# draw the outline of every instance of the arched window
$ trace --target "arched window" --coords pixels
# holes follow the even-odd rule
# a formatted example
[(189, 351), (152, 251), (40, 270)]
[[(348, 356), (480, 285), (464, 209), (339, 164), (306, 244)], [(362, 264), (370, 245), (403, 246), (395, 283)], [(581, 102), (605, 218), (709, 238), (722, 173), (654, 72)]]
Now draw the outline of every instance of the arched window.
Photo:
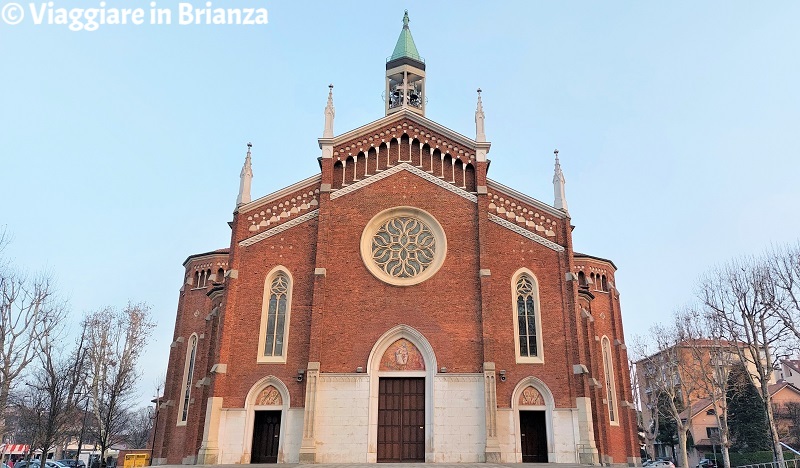
[(582, 271), (578, 271), (578, 276), (579, 286), (584, 288), (588, 286), (585, 273)]
[(610, 291), (609, 290), (608, 285), (608, 281), (606, 275), (602, 275), (601, 281), (602, 285), (602, 290), (606, 292)]
[(463, 162), (459, 159), (456, 159), (454, 163), (454, 167), (453, 180), (456, 186), (466, 189), (464, 177), (465, 175), (465, 171)]
[(345, 160), (344, 170), (345, 172), (344, 176), (343, 185), (348, 185), (353, 182), (356, 177), (356, 166), (354, 158), (351, 156)]
[(267, 277), (263, 302), (260, 335), (260, 340), (258, 362), (285, 362), (291, 304), (292, 279), (284, 269), (276, 269)]
[(344, 167), (342, 161), (337, 161), (334, 165), (333, 171), (333, 175), (332, 188), (336, 189), (341, 188), (344, 180)]
[(539, 297), (538, 284), (534, 275), (528, 269), (523, 269), (520, 274), (515, 276), (512, 286), (514, 295), (513, 300), (514, 307), (516, 342), (516, 353), (518, 362), (536, 363), (543, 362), (541, 335), (541, 315), (539, 305)]
[(465, 182), (466, 190), (470, 192), (476, 192), (476, 186), (475, 169), (472, 164), (467, 164), (465, 170)]
[(615, 425), (619, 424), (618, 420), (615, 383), (610, 341), (608, 337), (604, 336), (602, 340), (602, 347), (603, 365), (605, 376), (605, 384), (610, 422)]
[(220, 268), (219, 268), (217, 272), (216, 281), (218, 283), (222, 283), (224, 280), (224, 269)]
[(188, 418), (188, 414), (195, 361), (198, 336), (194, 333), (190, 338), (187, 346), (183, 383), (178, 414), (178, 425), (185, 425)]

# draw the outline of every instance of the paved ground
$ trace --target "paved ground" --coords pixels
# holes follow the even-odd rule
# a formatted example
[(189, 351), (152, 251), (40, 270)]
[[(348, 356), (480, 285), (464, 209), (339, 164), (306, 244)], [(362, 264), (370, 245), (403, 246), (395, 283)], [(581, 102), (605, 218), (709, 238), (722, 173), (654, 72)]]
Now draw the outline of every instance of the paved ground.
[[(378, 464), (356, 463), (351, 464), (316, 464), (310, 465), (288, 464), (260, 464), (238, 465), (195, 465), (193, 466), (228, 468), (241, 468), (245, 467), (250, 468), (288, 468), (301, 466), (305, 468), (418, 468), (429, 465), (433, 468), (586, 468), (590, 465), (571, 464), (539, 463), (504, 464), (484, 463), (438, 463), (425, 465), (425, 463), (382, 463)], [(161, 465), (157, 468), (187, 468), (187, 465)]]

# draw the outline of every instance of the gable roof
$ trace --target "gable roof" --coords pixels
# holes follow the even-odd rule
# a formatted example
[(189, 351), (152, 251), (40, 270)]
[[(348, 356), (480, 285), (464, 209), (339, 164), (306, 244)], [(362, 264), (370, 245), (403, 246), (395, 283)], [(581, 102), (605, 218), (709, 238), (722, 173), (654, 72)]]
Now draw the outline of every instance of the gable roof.
[(185, 266), (191, 261), (202, 257), (211, 256), (228, 255), (230, 251), (229, 248), (218, 249), (213, 251), (202, 253), (195, 254), (188, 256), (182, 265)]
[(576, 259), (581, 258), (586, 258), (590, 259), (604, 262), (609, 264), (616, 270), (618, 269), (615, 264), (611, 260), (587, 254), (576, 252), (574, 252), (574, 256)]
[[(406, 109), (402, 109), (398, 111), (334, 137), (332, 140), (333, 145), (337, 146), (346, 142), (360, 135), (368, 133), (380, 128), (394, 121), (398, 121), (404, 118), (409, 119), (432, 130), (440, 133), (460, 144), (466, 146), (475, 150), (479, 144), (474, 140), (433, 121), (410, 110)], [(331, 139), (324, 139), (320, 139), (320, 147), (321, 149), (324, 141), (330, 143)], [(482, 141), (481, 146), (487, 146), (491, 144), (487, 142), (483, 143)]]
[[(704, 398), (699, 400), (691, 405), (691, 410), (692, 418), (699, 415), (714, 404), (710, 398)], [(800, 389), (788, 382), (784, 381), (769, 385), (769, 391), (771, 396), (773, 396), (783, 389), (788, 388), (796, 393), (800, 394)], [(689, 407), (679, 414), (683, 420), (689, 416)]]
[(786, 360), (781, 361), (781, 363), (789, 367), (796, 372), (800, 373), (800, 360), (784, 359)]
[(770, 394), (774, 396), (777, 393), (787, 388), (791, 391), (796, 392), (794, 393), (800, 394), (800, 389), (794, 385), (786, 381), (780, 381), (776, 383), (769, 386), (769, 390)]
[(685, 419), (688, 418), (690, 410), (693, 418), (709, 408), (713, 403), (710, 398), (704, 398), (692, 404), (690, 408), (687, 408), (682, 411), (680, 415), (681, 419)]

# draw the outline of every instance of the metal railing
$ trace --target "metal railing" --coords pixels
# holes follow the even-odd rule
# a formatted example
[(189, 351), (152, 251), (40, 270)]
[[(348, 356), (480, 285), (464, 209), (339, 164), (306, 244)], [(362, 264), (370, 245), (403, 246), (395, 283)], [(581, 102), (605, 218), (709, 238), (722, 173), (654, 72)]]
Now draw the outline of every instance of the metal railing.
[(778, 462), (772, 462), (755, 464), (745, 465), (741, 465), (735, 468), (800, 468), (800, 459), (792, 459), (790, 460), (786, 460), (782, 463)]
[(781, 446), (792, 452), (796, 455), (800, 455), (800, 451), (797, 450), (786, 444), (782, 442), (780, 442)]

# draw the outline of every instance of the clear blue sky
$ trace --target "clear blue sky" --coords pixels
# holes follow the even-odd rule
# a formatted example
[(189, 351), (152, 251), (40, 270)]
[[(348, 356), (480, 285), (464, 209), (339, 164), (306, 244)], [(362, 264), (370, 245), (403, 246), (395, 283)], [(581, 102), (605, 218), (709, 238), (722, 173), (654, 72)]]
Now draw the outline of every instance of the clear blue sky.
[[(696, 278), (713, 265), (738, 255), (759, 252), (770, 244), (796, 241), (800, 232), (800, 161), (800, 2), (373, 2), (324, 2), (231, 0), (214, 2), (214, 6), (260, 6), (269, 9), (268, 26), (105, 26), (94, 32), (70, 32), (65, 26), (0, 25), (0, 185), (4, 193), (0, 221), (15, 236), (8, 252), (19, 266), (52, 271), (77, 323), (82, 312), (131, 300), (151, 303), (158, 327), (147, 347), (141, 387), (143, 405), (152, 395), (153, 383), (165, 370), (183, 272), (181, 264), (188, 255), (229, 246), (229, 227), (247, 141), (253, 141), (254, 198), (315, 174), (328, 84), (335, 83), (336, 134), (382, 117), (383, 68), (400, 31), (403, 9), (409, 9), (413, 38), (427, 63), (428, 117), (465, 135), (474, 136), (475, 89), (482, 87), (493, 179), (552, 204), (553, 148), (560, 149), (576, 250), (614, 260), (628, 339), (691, 299)], [(57, 7), (97, 6), (95, 1), (57, 0)], [(145, 0), (108, 1), (109, 6), (147, 7)], [(160, 1), (158, 6), (176, 8), (176, 3)]]

